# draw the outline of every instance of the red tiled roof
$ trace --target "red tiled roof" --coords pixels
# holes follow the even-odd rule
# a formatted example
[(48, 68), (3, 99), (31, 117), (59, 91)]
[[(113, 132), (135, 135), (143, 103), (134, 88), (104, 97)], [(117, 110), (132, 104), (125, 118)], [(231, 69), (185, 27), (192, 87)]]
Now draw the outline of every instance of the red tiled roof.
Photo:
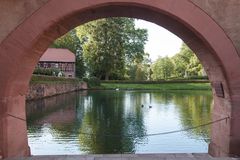
[(39, 61), (42, 62), (75, 62), (75, 57), (74, 53), (73, 53), (67, 49), (53, 48), (48, 48), (42, 56)]

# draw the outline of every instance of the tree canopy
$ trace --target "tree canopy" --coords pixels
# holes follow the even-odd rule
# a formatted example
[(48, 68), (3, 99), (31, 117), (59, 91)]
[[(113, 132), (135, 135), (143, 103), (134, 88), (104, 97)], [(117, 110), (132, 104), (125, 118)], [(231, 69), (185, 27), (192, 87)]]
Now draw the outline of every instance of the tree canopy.
[(172, 78), (185, 78), (193, 76), (204, 76), (204, 70), (200, 62), (194, 53), (187, 45), (183, 43), (180, 52), (170, 58), (168, 57), (161, 57), (155, 62), (154, 62), (152, 66), (153, 74), (152, 76), (153, 80), (167, 79)]
[(134, 19), (121, 17), (119, 18), (114, 17), (112, 18), (105, 18), (93, 21), (80, 26), (72, 30), (63, 36), (57, 39), (52, 46), (58, 48), (66, 48), (76, 54), (76, 73), (77, 77), (82, 78), (85, 76), (90, 77), (95, 77), (106, 80), (112, 79), (117, 80), (121, 80), (125, 79), (130, 80), (155, 80), (175, 78), (184, 78), (194, 76), (201, 76), (205, 74), (202, 66), (198, 59), (191, 49), (187, 45), (183, 43), (180, 52), (172, 57), (159, 57), (152, 65), (148, 54), (144, 52), (144, 46), (148, 38), (147, 30), (136, 28), (135, 25)]
[(135, 28), (134, 19), (130, 18), (106, 18), (94, 21), (93, 21), (86, 24), (77, 28), (77, 32), (79, 37), (86, 40), (82, 47), (83, 47), (83, 55), (88, 69), (88, 73), (92, 76), (96, 76), (100, 79), (106, 79), (104, 80), (113, 79), (125, 79), (124, 75), (126, 74), (126, 65), (133, 63), (136, 61), (142, 62), (144, 58), (144, 46), (147, 39), (147, 31), (144, 29), (139, 29)]
[(162, 58), (158, 58), (158, 60), (152, 65), (152, 69), (153, 73), (152, 78), (155, 80), (167, 79), (171, 77), (172, 77), (174, 70), (174, 64), (172, 60), (168, 57), (164, 57)]

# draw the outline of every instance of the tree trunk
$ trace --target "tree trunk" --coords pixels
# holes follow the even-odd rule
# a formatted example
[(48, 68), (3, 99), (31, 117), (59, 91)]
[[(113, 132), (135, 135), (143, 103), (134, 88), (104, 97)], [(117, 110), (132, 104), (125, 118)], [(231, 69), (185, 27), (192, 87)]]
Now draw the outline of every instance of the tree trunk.
[(109, 80), (109, 75), (111, 75), (107, 72), (105, 75), (105, 80)]

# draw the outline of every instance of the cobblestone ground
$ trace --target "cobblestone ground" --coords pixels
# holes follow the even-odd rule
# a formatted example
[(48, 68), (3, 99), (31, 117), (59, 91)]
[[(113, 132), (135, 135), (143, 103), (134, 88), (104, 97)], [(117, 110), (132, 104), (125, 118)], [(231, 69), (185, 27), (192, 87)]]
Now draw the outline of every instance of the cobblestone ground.
[(207, 154), (190, 154), (185, 153), (181, 154), (110, 154), (102, 155), (104, 154), (94, 155), (75, 155), (55, 156), (34, 156), (26, 158), (18, 158), (4, 159), (7, 160), (240, 160), (240, 158), (214, 158), (210, 156)]

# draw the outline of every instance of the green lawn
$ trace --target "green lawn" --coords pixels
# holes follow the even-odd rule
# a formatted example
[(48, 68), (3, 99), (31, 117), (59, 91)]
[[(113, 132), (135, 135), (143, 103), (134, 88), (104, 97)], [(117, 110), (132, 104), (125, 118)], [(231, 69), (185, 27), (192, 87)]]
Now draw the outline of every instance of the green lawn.
[(112, 83), (101, 83), (101, 86), (105, 89), (115, 89), (130, 90), (136, 89), (137, 90), (211, 90), (211, 88), (210, 83), (169, 83), (151, 84), (130, 84)]

